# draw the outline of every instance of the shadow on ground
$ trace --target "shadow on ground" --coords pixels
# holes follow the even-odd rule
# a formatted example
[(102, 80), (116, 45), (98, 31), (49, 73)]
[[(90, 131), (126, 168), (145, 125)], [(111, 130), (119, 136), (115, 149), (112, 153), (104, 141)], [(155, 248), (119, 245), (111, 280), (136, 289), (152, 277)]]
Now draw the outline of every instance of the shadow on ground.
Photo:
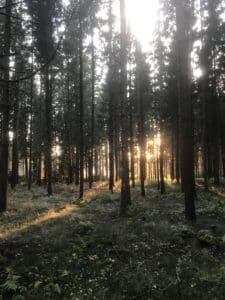
[[(42, 191), (33, 191), (33, 195), (23, 197), (19, 204), (23, 203), (25, 211), (14, 212), (1, 218), (0, 228), (4, 228), (4, 221), (9, 232), (0, 241), (0, 264), (1, 268), (0, 277), (0, 294), (3, 299), (111, 299), (224, 299), (225, 287), (225, 258), (224, 254), (225, 244), (225, 230), (224, 226), (225, 200), (220, 194), (205, 193), (200, 190), (197, 204), (198, 212), (198, 223), (194, 226), (184, 223), (183, 196), (173, 187), (168, 187), (168, 193), (164, 196), (160, 196), (156, 189), (149, 186), (146, 198), (140, 198), (138, 188), (132, 191), (133, 204), (126, 218), (120, 218), (119, 213), (119, 196), (117, 192), (112, 195), (102, 188), (91, 191), (87, 191), (83, 202), (78, 202), (76, 198), (76, 191), (59, 189), (59, 193), (50, 200), (42, 195)], [(22, 188), (17, 192), (20, 196), (24, 193)], [(39, 202), (32, 206), (34, 200)], [(35, 193), (40, 196), (33, 197)]]

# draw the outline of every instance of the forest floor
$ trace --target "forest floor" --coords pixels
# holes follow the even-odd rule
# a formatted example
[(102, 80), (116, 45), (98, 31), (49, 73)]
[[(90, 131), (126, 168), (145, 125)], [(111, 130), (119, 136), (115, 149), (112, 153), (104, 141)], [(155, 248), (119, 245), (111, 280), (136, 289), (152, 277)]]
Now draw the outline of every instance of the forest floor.
[(208, 300), (225, 298), (225, 188), (211, 188), (210, 192), (206, 193), (199, 186), (197, 208), (198, 219), (195, 225), (187, 224), (184, 219), (183, 195), (179, 191), (179, 187), (172, 185), (168, 186), (166, 195), (161, 196), (154, 185), (148, 186), (146, 198), (140, 197), (138, 188), (132, 190), (132, 199), (133, 203), (126, 218), (119, 217), (120, 197), (118, 191), (111, 195), (103, 184), (95, 187), (92, 191), (86, 190), (84, 198), (82, 202), (77, 201), (77, 191), (74, 187), (65, 185), (55, 186), (54, 196), (47, 198), (44, 188), (35, 188), (30, 192), (20, 185), (15, 192), (10, 191), (9, 200), (9, 210), (0, 217), (0, 299), (28, 300), (37, 299), (43, 300), (48, 299), (56, 300), (71, 299), (89, 300), (98, 299), (116, 300), (125, 299), (201, 299)]

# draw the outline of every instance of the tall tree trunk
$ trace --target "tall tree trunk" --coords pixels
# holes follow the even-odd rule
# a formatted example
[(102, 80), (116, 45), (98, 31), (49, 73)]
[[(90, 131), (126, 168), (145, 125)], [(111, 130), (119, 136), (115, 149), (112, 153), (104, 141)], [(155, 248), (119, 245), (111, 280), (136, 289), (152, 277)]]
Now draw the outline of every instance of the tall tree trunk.
[[(159, 166), (160, 186), (160, 190), (161, 194), (165, 194), (164, 170), (164, 142), (165, 144), (164, 138), (164, 134), (163, 129), (164, 131), (163, 124), (163, 112), (164, 92), (163, 80), (164, 66), (164, 62), (163, 64), (164, 59), (163, 50), (163, 46), (161, 36), (161, 31), (159, 31), (158, 51), (159, 53), (159, 127), (160, 133), (159, 154)], [(159, 26), (160, 28), (160, 23)]]
[(120, 160), (120, 154), (119, 145), (120, 147), (119, 139), (119, 135), (118, 131), (119, 131), (117, 127), (115, 130), (115, 141), (114, 146), (115, 152), (114, 150), (115, 154), (115, 177), (116, 183), (120, 178), (119, 162)]
[(98, 155), (98, 151), (99, 150), (95, 149), (94, 158), (95, 177), (98, 178), (99, 176), (99, 162)]
[[(44, 142), (43, 138), (44, 134), (44, 129), (42, 125), (40, 131), (38, 131), (38, 136), (37, 155), (37, 173), (36, 184), (39, 186), (41, 186), (42, 182), (43, 170), (43, 164), (45, 168), (43, 159), (43, 155), (44, 151), (43, 146)], [(44, 93), (43, 95), (44, 87), (44, 76), (42, 76), (41, 79), (41, 92), (40, 99), (38, 105), (38, 119), (40, 123), (41, 124), (42, 124), (44, 119), (43, 116), (44, 99)]]
[(72, 136), (72, 124), (70, 116), (71, 116), (72, 109), (72, 105), (70, 97), (70, 84), (69, 75), (68, 73), (67, 80), (67, 95), (66, 108), (65, 119), (66, 139), (66, 162), (68, 175), (68, 179), (67, 183), (70, 184), (72, 184), (73, 180), (73, 155)]
[(170, 173), (171, 181), (174, 181), (175, 177), (175, 172), (174, 165), (175, 161), (174, 157), (175, 151), (175, 142), (174, 131), (172, 131), (171, 144), (171, 162)]
[(41, 186), (42, 180), (41, 176), (42, 178), (42, 154), (41, 150), (38, 154), (37, 163), (37, 180), (36, 182), (38, 186)]
[[(217, 81), (215, 67), (216, 69), (216, 63), (213, 58), (213, 75), (212, 82), (213, 90), (212, 92), (214, 112), (213, 117), (213, 135), (212, 133), (213, 139), (213, 169), (214, 181), (215, 185), (220, 185), (220, 142), (219, 135), (220, 137), (219, 114), (220, 108), (219, 101), (217, 93)], [(216, 55), (215, 46), (213, 43), (213, 49), (212, 54), (213, 52), (213, 57), (214, 59)]]
[[(208, 59), (205, 57), (206, 55), (202, 53), (201, 60), (200, 59), (201, 65), (201, 69), (204, 70), (203, 75), (201, 79), (201, 92), (203, 107), (202, 112), (203, 110), (203, 167), (204, 187), (206, 192), (208, 189), (208, 184), (209, 172), (208, 168), (209, 150), (209, 136), (208, 138), (209, 132), (209, 126), (208, 121), (209, 123), (208, 116), (208, 91), (207, 93), (209, 81), (208, 80)], [(207, 68), (207, 72), (205, 68), (205, 66)]]
[(134, 134), (133, 117), (133, 104), (131, 92), (131, 79), (130, 82), (130, 88), (129, 105), (129, 120), (130, 142), (130, 164), (131, 178), (132, 186), (134, 189), (135, 185), (135, 167), (134, 150)]
[[(162, 130), (162, 125), (160, 125), (160, 129), (161, 135), (160, 134), (161, 139), (159, 149), (159, 164), (160, 180), (160, 190), (161, 194), (165, 194), (165, 189), (164, 172), (164, 140)], [(161, 119), (160, 122), (161, 124)]]
[(177, 108), (176, 123), (176, 153), (176, 183), (179, 184), (180, 182), (180, 136), (179, 121), (178, 110)]
[(0, 161), (0, 212), (5, 211), (7, 207), (7, 197), (8, 175), (8, 168), (9, 146), (9, 135), (8, 137), (9, 129), (10, 105), (10, 98), (9, 75), (9, 63), (11, 40), (11, 18), (12, 0), (6, 0), (5, 5), (6, 9), (4, 34), (4, 56), (5, 54), (4, 63), (4, 68), (3, 73), (4, 83), (2, 99), (1, 107), (2, 109), (2, 127), (1, 138)]
[(79, 146), (79, 151), (80, 155), (79, 160), (80, 165), (79, 166), (79, 173), (80, 171), (79, 178), (80, 182), (79, 197), (81, 199), (83, 198), (84, 188), (84, 108), (83, 81), (83, 30), (81, 10), (81, 0), (80, 0), (79, 5), (80, 5), (79, 20), (79, 60), (80, 68), (79, 75), (80, 81), (79, 85), (80, 97), (79, 109), (80, 121), (79, 127), (80, 125), (80, 133), (79, 137), (80, 141)]
[(69, 146), (68, 153), (69, 158), (68, 159), (68, 184), (72, 184), (73, 182), (73, 153), (72, 146)]
[(108, 126), (109, 146), (109, 189), (112, 193), (113, 192), (114, 184), (114, 113), (113, 92), (113, 85), (112, 87), (113, 81), (112, 73), (113, 71), (112, 69), (113, 65), (113, 61), (112, 40), (113, 23), (112, 8), (112, 1), (110, 0), (109, 3), (109, 74), (108, 78), (109, 82), (108, 84), (109, 88), (109, 100), (108, 107), (109, 121)]
[(109, 169), (108, 156), (109, 158), (108, 149), (108, 144), (106, 141), (105, 148), (105, 156), (104, 154), (105, 158), (105, 165), (104, 163), (105, 167), (105, 179), (109, 178)]
[(128, 143), (128, 135), (129, 129), (128, 131), (127, 104), (127, 44), (126, 23), (125, 0), (120, 0), (120, 9), (121, 31), (121, 141), (122, 147), (121, 156), (121, 175), (122, 179), (121, 190), (121, 214), (126, 214), (128, 206), (131, 204), (130, 186), (129, 179), (129, 174)]
[(80, 168), (80, 153), (78, 145), (76, 148), (75, 161), (75, 185), (78, 186), (80, 182), (80, 170), (79, 172)]
[(178, 85), (180, 124), (182, 138), (181, 139), (181, 161), (182, 175), (185, 197), (185, 215), (187, 220), (194, 221), (196, 220), (195, 205), (195, 200), (196, 192), (195, 188), (194, 165), (194, 149), (193, 126), (193, 112), (191, 96), (190, 79), (190, 32), (191, 28), (190, 23), (190, 2), (185, 0), (176, 0), (177, 41), (178, 59)]
[[(92, 87), (91, 114), (91, 144), (89, 168), (89, 188), (92, 188), (93, 180), (93, 174), (94, 158), (94, 154), (95, 134), (95, 54), (94, 35), (94, 16), (92, 15), (92, 21), (91, 19), (92, 24), (91, 33), (91, 54), (92, 68), (91, 66), (92, 72), (92, 84), (91, 82)], [(94, 14), (93, 12), (91, 13)]]
[(156, 153), (157, 151), (156, 158), (156, 167), (157, 181), (158, 190), (160, 190), (160, 175), (159, 160), (159, 147), (157, 144), (157, 149)]
[[(221, 140), (222, 160), (222, 175), (225, 179), (225, 124), (224, 120), (221, 120), (221, 127), (220, 132)], [(221, 111), (224, 111), (224, 107), (223, 110)]]
[(19, 166), (18, 157), (18, 128), (19, 110), (19, 84), (16, 84), (16, 91), (14, 107), (13, 120), (13, 133), (12, 152), (12, 176), (11, 187), (14, 189), (18, 183), (18, 164)]
[[(30, 99), (30, 125), (29, 142), (29, 168), (28, 185), (28, 190), (32, 189), (31, 188), (32, 182), (32, 172), (33, 174), (32, 163), (33, 158), (32, 156), (33, 138), (33, 93), (34, 95), (33, 88), (33, 78), (31, 78), (31, 82)], [(33, 61), (32, 64), (33, 66)]]
[(139, 118), (138, 119), (138, 135), (140, 151), (140, 176), (141, 190), (141, 194), (143, 197), (146, 195), (145, 190), (146, 168), (146, 147), (145, 126), (144, 105), (143, 100), (144, 102), (143, 95), (143, 90), (141, 82), (141, 74), (142, 70), (141, 57), (141, 52), (140, 45), (137, 45), (136, 56), (136, 62), (137, 66), (136, 75), (136, 85), (137, 97)]
[(47, 188), (48, 196), (52, 196), (52, 95), (51, 86), (50, 71), (50, 67), (51, 66), (47, 65), (45, 71), (45, 104), (46, 124), (46, 147), (45, 151), (46, 151), (45, 155), (46, 163), (45, 168), (46, 166), (47, 184)]

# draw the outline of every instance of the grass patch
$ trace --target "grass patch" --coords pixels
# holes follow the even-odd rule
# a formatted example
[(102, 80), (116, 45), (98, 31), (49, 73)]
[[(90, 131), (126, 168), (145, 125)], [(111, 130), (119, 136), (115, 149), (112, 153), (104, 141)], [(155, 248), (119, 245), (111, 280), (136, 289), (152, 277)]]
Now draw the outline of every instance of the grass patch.
[(102, 185), (101, 189), (97, 188), (92, 191), (87, 191), (83, 203), (76, 203), (77, 192), (73, 187), (58, 186), (53, 197), (47, 198), (43, 189), (35, 189), (31, 192), (27, 192), (20, 186), (16, 192), (11, 194), (9, 212), (0, 217), (0, 228), (3, 233), (0, 246), (0, 286), (0, 299), (91, 299), (224, 299), (225, 290), (225, 257), (224, 253), (225, 241), (225, 225), (224, 219), (225, 201), (220, 191), (206, 193), (199, 189), (199, 200), (197, 201), (198, 221), (194, 227), (184, 222), (183, 195), (179, 192), (177, 186), (168, 186), (166, 195), (161, 196), (153, 186), (148, 186), (146, 198), (140, 197), (138, 189), (132, 190), (132, 205), (126, 219), (119, 216), (119, 193), (109, 194)]

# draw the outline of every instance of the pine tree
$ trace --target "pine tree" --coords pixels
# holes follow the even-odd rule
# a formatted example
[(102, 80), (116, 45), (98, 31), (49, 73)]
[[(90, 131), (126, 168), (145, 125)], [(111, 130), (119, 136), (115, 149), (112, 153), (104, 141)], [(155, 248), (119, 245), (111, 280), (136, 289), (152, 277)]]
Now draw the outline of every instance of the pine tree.
[(181, 169), (183, 185), (185, 196), (185, 211), (186, 219), (194, 222), (196, 218), (195, 207), (195, 197), (196, 193), (195, 188), (194, 165), (194, 151), (193, 128), (193, 111), (191, 95), (190, 79), (190, 36), (191, 32), (190, 21), (190, 1), (176, 0), (177, 41), (177, 54), (178, 72), (177, 76), (178, 80), (179, 109), (180, 126), (181, 156)]
[(121, 100), (121, 149), (121, 177), (122, 181), (121, 186), (121, 214), (125, 214), (129, 205), (131, 204), (130, 186), (129, 179), (129, 170), (128, 147), (128, 137), (129, 127), (127, 113), (128, 109), (127, 92), (127, 42), (126, 21), (125, 4), (125, 0), (120, 0), (120, 5), (121, 39), (121, 55), (120, 59), (121, 67), (121, 96), (120, 94)]
[(7, 196), (8, 174), (8, 169), (9, 147), (9, 134), (8, 136), (9, 129), (10, 107), (11, 104), (10, 99), (10, 87), (9, 82), (10, 78), (9, 71), (9, 65), (11, 42), (11, 23), (12, 1), (10, 0), (5, 0), (5, 13), (4, 36), (3, 40), (4, 42), (3, 52), (4, 56), (4, 66), (3, 64), (4, 69), (2, 70), (4, 82), (2, 101), (1, 105), (2, 115), (1, 137), (0, 160), (0, 169), (1, 167), (0, 176), (0, 212), (5, 211), (7, 207)]

